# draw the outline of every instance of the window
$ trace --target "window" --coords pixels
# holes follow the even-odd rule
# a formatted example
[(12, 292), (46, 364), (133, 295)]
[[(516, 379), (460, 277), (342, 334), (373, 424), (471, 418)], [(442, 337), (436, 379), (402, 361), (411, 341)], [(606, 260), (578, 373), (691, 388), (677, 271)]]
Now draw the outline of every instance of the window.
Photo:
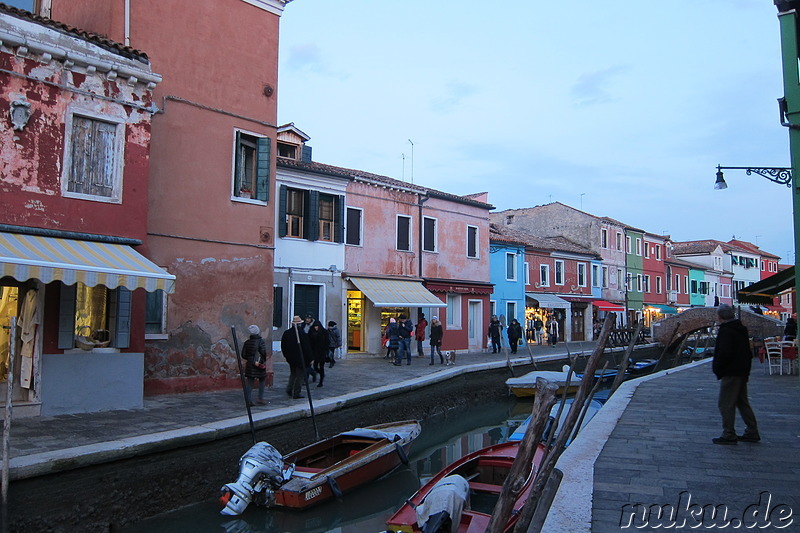
[(636, 277), (636, 291), (639, 292), (643, 292), (643, 277), (641, 274), (637, 274)]
[(626, 253), (631, 255), (632, 251), (632, 239), (629, 235), (625, 237), (626, 247)]
[(77, 114), (68, 115), (65, 127), (66, 135), (62, 187), (62, 192), (65, 196), (78, 197), (110, 202), (120, 202), (122, 194), (122, 166), (124, 159), (125, 124)]
[(523, 263), (524, 271), (524, 283), (526, 286), (530, 284), (529, 265), (528, 261)]
[(698, 281), (696, 280), (691, 280), (690, 284), (690, 288), (691, 294), (697, 294), (698, 292)]
[(478, 258), (478, 227), (474, 226), (467, 226), (467, 257), (472, 258)]
[(428, 217), (423, 217), (423, 250), (429, 252), (436, 252), (438, 246), (437, 231), (438, 223), (437, 219)]
[(319, 199), (319, 240), (323, 241), (332, 242), (334, 241), (334, 225), (335, 221), (334, 210), (334, 197), (326, 194), (320, 194)]
[(509, 325), (511, 320), (517, 318), (517, 302), (507, 302), (506, 307), (506, 321)]
[(636, 255), (638, 256), (642, 256), (642, 239), (640, 238), (636, 238)]
[(601, 287), (604, 288), (608, 288), (609, 286), (608, 267), (606, 266), (602, 266), (602, 272)]
[(608, 248), (608, 230), (604, 228), (602, 229), (601, 230), (601, 247), (604, 248)]
[(684, 275), (684, 294), (689, 294), (690, 292), (690, 287), (689, 280), (688, 276)]
[(541, 264), (540, 267), (540, 287), (548, 287), (550, 284), (550, 277), (549, 273), (550, 269), (549, 265)]
[(644, 244), (644, 257), (646, 258), (650, 258), (650, 244), (646, 242)]
[(361, 246), (362, 244), (362, 224), (363, 214), (362, 209), (350, 207), (347, 208), (346, 233), (346, 244), (350, 245)]
[(648, 293), (652, 292), (651, 291), (650, 276), (648, 275), (644, 275), (643, 277), (639, 276), (643, 281), (643, 292)]
[(297, 160), (297, 145), (287, 143), (278, 141), (277, 143), (278, 153), (279, 157)]
[(151, 292), (146, 292), (145, 333), (145, 338), (162, 338), (167, 335), (166, 324), (166, 296), (162, 289)]
[(661, 261), (662, 257), (661, 256), (661, 245), (656, 245), (654, 248), (656, 260), (659, 261)]
[[(285, 185), (280, 185), (279, 192), (278, 225), (280, 238), (285, 237), (341, 243), (344, 242), (344, 197), (322, 193), (318, 191), (290, 188)], [(354, 222), (353, 227), (354, 237), (360, 241), (360, 225)]]
[(661, 295), (662, 291), (662, 280), (661, 276), (656, 276), (656, 293)]
[(599, 273), (599, 269), (600, 269), (598, 265), (592, 265), (592, 286), (595, 287), (600, 287), (600, 283), (601, 279)]
[(283, 287), (275, 285), (273, 288), (273, 327), (278, 328), (283, 328)]
[(577, 263), (577, 279), (579, 287), (587, 287), (586, 272), (586, 263)]
[(680, 274), (675, 274), (675, 285), (674, 285), (676, 292), (680, 293)]
[(447, 294), (447, 327), (461, 327), (461, 296), (457, 294)]
[(108, 332), (111, 348), (128, 348), (130, 343), (131, 301), (131, 291), (123, 287), (109, 289), (101, 285), (89, 287), (79, 282), (73, 285), (61, 284), (59, 310), (58, 349), (70, 349), (75, 348), (75, 335), (89, 335), (94, 331)]
[(622, 249), (622, 235), (619, 231), (616, 234), (616, 249), (619, 251), (623, 250)]
[(268, 200), (270, 165), (270, 138), (257, 136), (239, 131), (235, 132), (235, 155), (233, 189), (233, 196), (246, 199), (251, 198), (263, 202)]
[(555, 260), (555, 285), (562, 285), (565, 283), (564, 278), (564, 262), (560, 260)]
[(515, 281), (517, 278), (517, 254), (508, 252), (506, 254), (506, 279), (510, 281)]
[(396, 249), (400, 251), (411, 251), (411, 218), (404, 215), (397, 215), (396, 224)]

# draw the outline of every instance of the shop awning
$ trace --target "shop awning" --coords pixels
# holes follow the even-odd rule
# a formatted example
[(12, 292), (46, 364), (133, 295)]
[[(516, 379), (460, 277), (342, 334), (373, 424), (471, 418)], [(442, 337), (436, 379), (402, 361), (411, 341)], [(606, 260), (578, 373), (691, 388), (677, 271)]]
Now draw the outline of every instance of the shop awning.
[(112, 289), (122, 286), (131, 290), (142, 288), (149, 292), (163, 290), (168, 293), (174, 292), (175, 277), (153, 263), (127, 245), (69, 239), (45, 236), (0, 232), (0, 276), (9, 276), (19, 281), (37, 279), (44, 283), (60, 281), (68, 285), (80, 282), (88, 286), (103, 285)]
[(429, 291), (418, 281), (403, 280), (380, 278), (372, 278), (350, 277), (349, 280), (377, 307), (446, 307), (446, 304)]
[(543, 293), (531, 293), (529, 292), (525, 294), (527, 298), (534, 301), (540, 308), (570, 308), (570, 303), (556, 295)]
[(608, 302), (604, 300), (596, 300), (592, 302), (594, 307), (601, 311), (612, 312), (624, 312), (624, 306)]
[(746, 303), (771, 305), (774, 298), (783, 292), (793, 288), (795, 284), (795, 268), (792, 266), (780, 272), (753, 284), (737, 292), (737, 298), (739, 302)]
[(645, 307), (653, 308), (659, 311), (663, 314), (677, 314), (677, 309), (667, 305), (661, 304), (647, 304), (646, 302)]

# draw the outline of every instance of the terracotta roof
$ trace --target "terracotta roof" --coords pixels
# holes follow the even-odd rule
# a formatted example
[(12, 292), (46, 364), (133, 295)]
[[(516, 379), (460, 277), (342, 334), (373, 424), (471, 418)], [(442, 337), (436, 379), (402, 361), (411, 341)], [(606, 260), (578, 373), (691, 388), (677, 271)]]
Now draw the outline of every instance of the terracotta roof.
[(468, 205), (490, 209), (494, 209), (493, 205), (473, 199), (467, 196), (461, 196), (429, 188), (388, 177), (359, 170), (345, 168), (314, 162), (301, 161), (285, 158), (276, 158), (278, 167), (291, 168), (321, 174), (345, 178), (355, 181), (367, 181), (376, 184), (410, 191), (410, 192), (448, 200)]
[(76, 28), (65, 24), (30, 12), (25, 10), (0, 3), (0, 12), (19, 19), (27, 20), (94, 44), (104, 49), (130, 59), (137, 60), (149, 65), (148, 56), (143, 52), (117, 42), (111, 40), (101, 35)]
[(600, 256), (591, 250), (583, 247), (563, 237), (540, 237), (532, 235), (526, 232), (514, 229), (495, 223), (490, 223), (490, 240), (494, 240), (512, 243), (523, 244), (536, 250), (574, 253), (588, 255), (594, 258), (600, 258)]
[(733, 240), (728, 241), (728, 244), (739, 247), (754, 254), (759, 255), (763, 257), (768, 257), (776, 259), (780, 258), (779, 256), (766, 252), (762, 250), (756, 245), (752, 243), (735, 239), (731, 239)]
[(719, 245), (725, 252), (729, 250), (730, 246), (723, 242), (710, 239), (706, 239), (704, 240), (673, 242), (673, 254), (686, 255), (709, 254)]

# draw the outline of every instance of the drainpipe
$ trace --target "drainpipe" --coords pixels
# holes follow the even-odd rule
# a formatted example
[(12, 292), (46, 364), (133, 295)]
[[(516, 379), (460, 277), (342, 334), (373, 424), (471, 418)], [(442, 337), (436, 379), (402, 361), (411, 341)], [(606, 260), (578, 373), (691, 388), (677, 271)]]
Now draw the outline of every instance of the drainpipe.
[(419, 222), (419, 228), (418, 230), (419, 238), (418, 271), (418, 277), (423, 279), (423, 262), (422, 258), (423, 252), (423, 204), (430, 198), (427, 191), (424, 196), (418, 194)]
[(130, 0), (125, 0), (124, 13), (124, 43), (126, 46), (130, 46), (130, 6)]

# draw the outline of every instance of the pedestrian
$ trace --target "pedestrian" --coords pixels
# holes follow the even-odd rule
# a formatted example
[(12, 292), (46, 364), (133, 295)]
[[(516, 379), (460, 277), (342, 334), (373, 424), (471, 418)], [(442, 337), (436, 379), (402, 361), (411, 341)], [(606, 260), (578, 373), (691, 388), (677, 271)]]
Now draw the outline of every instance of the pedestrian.
[(400, 314), (397, 322), (398, 326), (399, 346), (397, 360), (398, 366), (402, 361), (404, 354), (407, 359), (407, 365), (411, 365), (411, 336), (414, 330), (414, 326), (411, 320), (406, 318), (405, 314)]
[(415, 339), (417, 343), (417, 349), (418, 357), (424, 357), (423, 341), (425, 340), (425, 334), (428, 323), (425, 317), (424, 313), (419, 313), (419, 320), (415, 328)]
[(501, 340), (502, 326), (497, 316), (492, 314), (488, 330), (488, 335), (490, 339), (492, 348), (492, 353), (496, 353), (500, 351), (501, 347)]
[(327, 330), (329, 337), (329, 368), (333, 368), (334, 365), (337, 358), (341, 358), (341, 352), (342, 340), (341, 333), (335, 321), (329, 321)]
[(323, 326), (321, 322), (317, 320), (313, 324), (308, 334), (311, 350), (311, 359), (314, 370), (319, 376), (319, 381), (316, 387), (322, 387), (325, 376), (325, 365), (328, 360), (328, 356), (330, 351), (329, 344), (329, 336), (327, 331)]
[(784, 332), (784, 340), (789, 341), (795, 340), (797, 333), (797, 328), (796, 313), (793, 313), (792, 316), (788, 317), (785, 325)]
[(534, 321), (534, 325), (535, 337), (537, 344), (541, 346), (543, 344), (544, 330), (544, 324), (541, 317), (537, 316)]
[[(723, 432), (720, 437), (712, 439), (712, 443), (727, 445), (737, 444), (738, 441), (751, 442), (759, 442), (760, 438), (755, 415), (749, 403), (747, 387), (753, 355), (750, 346), (748, 329), (735, 316), (734, 308), (726, 303), (718, 307), (717, 314), (720, 321), (711, 368), (720, 382), (718, 405), (722, 419)], [(745, 432), (738, 437), (735, 430), (735, 421), (737, 408), (745, 424)]]
[(399, 328), (395, 318), (391, 318), (383, 336), (386, 340), (387, 356), (392, 363), (396, 366), (400, 364), (397, 360), (397, 356), (399, 348)]
[[(306, 370), (306, 375), (311, 378), (312, 383), (315, 383), (317, 379), (317, 373), (313, 366), (313, 360), (308, 353), (306, 356), (306, 361), (307, 365)], [(307, 313), (304, 320), (302, 327), (303, 330), (308, 336), (315, 321), (313, 314)]]
[(292, 320), (292, 326), (283, 333), (281, 339), (281, 350), (290, 368), (290, 375), (286, 390), (287, 394), (294, 399), (301, 398), (302, 385), (307, 366), (306, 359), (311, 357), (311, 349), (307, 334), (304, 331), (302, 326), (304, 322), (300, 317), (295, 315)]
[(439, 321), (437, 316), (433, 316), (430, 329), (430, 344), (431, 348), (430, 359), (430, 365), (434, 365), (434, 352), (438, 353), (440, 361), (440, 364), (444, 364), (444, 358), (441, 351), (441, 347), (443, 338), (443, 329), (441, 324)]
[(267, 403), (264, 399), (265, 383), (267, 375), (266, 366), (266, 360), (267, 356), (265, 340), (260, 335), (260, 328), (256, 325), (251, 325), (248, 327), (249, 337), (244, 343), (242, 347), (242, 357), (246, 362), (244, 371), (246, 379), (246, 399), (248, 406), (253, 406), (252, 396), (252, 390), (257, 379), (259, 383), (257, 404), (264, 405)]
[(516, 318), (511, 320), (511, 321), (507, 329), (507, 334), (511, 351), (511, 354), (516, 354), (519, 343), (522, 336), (522, 329), (520, 324)]
[(548, 341), (551, 346), (555, 347), (557, 343), (559, 334), (559, 326), (558, 322), (553, 315), (550, 315), (547, 321), (546, 326), (548, 337)]

